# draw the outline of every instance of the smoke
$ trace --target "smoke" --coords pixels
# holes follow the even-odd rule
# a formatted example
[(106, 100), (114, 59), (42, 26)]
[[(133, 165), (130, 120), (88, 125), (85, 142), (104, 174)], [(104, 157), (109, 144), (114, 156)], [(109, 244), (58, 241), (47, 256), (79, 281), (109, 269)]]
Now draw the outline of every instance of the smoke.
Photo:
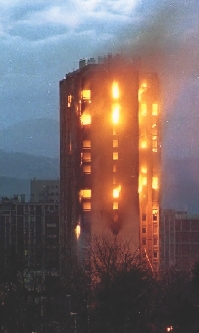
[[(163, 169), (162, 176), (165, 181), (166, 178), (167, 188), (163, 189), (162, 197), (164, 202), (165, 196), (172, 199), (173, 208), (175, 208), (176, 202), (176, 192), (172, 190), (177, 188), (179, 178), (177, 173), (181, 172), (184, 176), (191, 173), (193, 178), (190, 186), (199, 184), (198, 174), (191, 172), (194, 168), (195, 161), (199, 156), (199, 133), (198, 129), (199, 125), (199, 16), (199, 0), (156, 0), (152, 7), (151, 2), (145, 0), (136, 8), (136, 12), (132, 14), (132, 23), (117, 34), (114, 39), (110, 52), (115, 53), (121, 53), (130, 59), (139, 56), (141, 61), (140, 65), (140, 69), (144, 71), (153, 71), (157, 72), (160, 79), (162, 111), (162, 163)], [(188, 168), (186, 163), (178, 163), (178, 169), (172, 170), (168, 167), (170, 164), (168, 157), (184, 159), (188, 158), (190, 162)], [(184, 202), (179, 198), (178, 209), (183, 209), (185, 200), (188, 204), (192, 199), (185, 186), (183, 194)], [(173, 184), (171, 187), (167, 184)]]
[(199, 9), (199, 4), (197, 0), (191, 1), (180, 1), (170, 0), (158, 5), (154, 9), (149, 12), (138, 15), (137, 21), (133, 23), (125, 29), (119, 35), (119, 48), (129, 55), (134, 54), (140, 54), (144, 66), (160, 69), (174, 70), (186, 74), (193, 73), (198, 62), (199, 46), (199, 23), (198, 19)]
[[(198, 0), (185, 1), (181, 0), (166, 0), (164, 1), (158, 1), (152, 6), (149, 4), (140, 4), (137, 8), (132, 19), (132, 23), (125, 28), (115, 36), (113, 43), (113, 53), (118, 52), (131, 59), (136, 56), (140, 56), (140, 69), (144, 71), (154, 71), (158, 73), (161, 82), (163, 123), (163, 140), (164, 150), (168, 155), (189, 156), (199, 153), (197, 142), (198, 132), (196, 128), (196, 124), (199, 120), (199, 100), (195, 97), (199, 92), (199, 6)], [(190, 129), (186, 134), (186, 139), (183, 139), (183, 135), (188, 127)], [(192, 93), (194, 88), (195, 94)]]

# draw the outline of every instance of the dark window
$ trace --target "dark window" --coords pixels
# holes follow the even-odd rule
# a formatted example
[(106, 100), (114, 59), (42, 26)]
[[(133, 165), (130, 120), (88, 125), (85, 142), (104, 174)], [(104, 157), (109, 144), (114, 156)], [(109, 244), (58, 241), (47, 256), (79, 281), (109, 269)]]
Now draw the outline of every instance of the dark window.
[(142, 245), (146, 245), (146, 238), (142, 238)]
[(142, 221), (146, 221), (146, 213), (143, 213), (142, 216)]

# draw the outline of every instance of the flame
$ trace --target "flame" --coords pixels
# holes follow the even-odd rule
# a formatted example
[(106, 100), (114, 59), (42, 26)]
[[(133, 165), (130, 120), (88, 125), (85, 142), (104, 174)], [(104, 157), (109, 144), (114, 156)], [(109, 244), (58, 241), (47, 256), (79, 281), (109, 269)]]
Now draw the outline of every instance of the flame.
[(143, 149), (147, 148), (147, 141), (141, 141), (140, 145), (142, 149), (143, 147)]
[(91, 96), (91, 91), (87, 89), (83, 89), (85, 90), (82, 90), (81, 94), (81, 98), (86, 100), (90, 100)]
[(116, 187), (113, 189), (113, 198), (119, 198), (121, 189), (121, 186), (120, 185)]
[(89, 114), (83, 113), (81, 116), (81, 124), (84, 125), (90, 125), (91, 123), (91, 115)]
[(117, 210), (118, 208), (118, 202), (113, 202), (113, 210)]
[(112, 95), (113, 99), (118, 99), (119, 97), (119, 89), (118, 82), (114, 81), (112, 85)]
[(147, 177), (145, 176), (146, 177), (142, 177), (142, 185), (147, 185)]
[(77, 239), (79, 239), (81, 231), (81, 229), (80, 224), (76, 224), (78, 225), (76, 226), (75, 231)]
[(145, 103), (141, 103), (140, 106), (140, 111), (142, 116), (146, 116), (147, 114), (147, 104)]
[(119, 123), (120, 109), (120, 105), (117, 103), (115, 103), (112, 108), (112, 120), (113, 124), (117, 124)]
[(145, 174), (147, 173), (147, 167), (145, 166), (141, 166), (141, 172)]
[(140, 103), (141, 101), (141, 100), (143, 92), (145, 92), (147, 88), (147, 83), (145, 82), (143, 82), (140, 87), (138, 93), (138, 99)]

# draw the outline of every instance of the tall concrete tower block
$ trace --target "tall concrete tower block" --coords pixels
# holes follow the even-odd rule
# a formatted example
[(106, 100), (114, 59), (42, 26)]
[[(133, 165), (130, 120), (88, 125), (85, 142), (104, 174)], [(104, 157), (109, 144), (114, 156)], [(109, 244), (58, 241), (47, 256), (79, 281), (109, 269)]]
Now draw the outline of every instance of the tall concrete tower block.
[(158, 102), (159, 96), (158, 78), (155, 74), (141, 74), (130, 64), (117, 57), (109, 57), (99, 62), (81, 60), (79, 69), (67, 75), (60, 83), (60, 195), (61, 207), (60, 230), (60, 239), (62, 246), (74, 246), (77, 242), (83, 250), (89, 243), (93, 235), (109, 234), (130, 242), (134, 250), (138, 247), (154, 269), (158, 270), (159, 253), (158, 249), (159, 217), (160, 154), (160, 145), (159, 106)]

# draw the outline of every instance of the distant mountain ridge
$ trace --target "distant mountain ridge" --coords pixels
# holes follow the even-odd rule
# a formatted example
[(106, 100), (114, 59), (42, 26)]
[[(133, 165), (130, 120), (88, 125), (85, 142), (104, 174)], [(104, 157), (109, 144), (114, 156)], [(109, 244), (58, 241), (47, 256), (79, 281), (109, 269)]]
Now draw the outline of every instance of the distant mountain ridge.
[[(29, 198), (29, 183), (31, 178), (44, 179), (55, 179), (59, 178), (59, 125), (58, 121), (49, 119), (35, 119), (21, 122), (4, 130), (0, 130), (0, 196), (5, 195), (11, 196), (15, 194), (20, 194), (25, 193)], [(174, 158), (166, 156), (162, 156), (162, 177), (161, 181), (162, 195), (162, 207), (189, 211), (187, 212), (199, 213), (199, 157)]]
[(22, 153), (10, 153), (0, 150), (0, 176), (22, 179), (30, 179), (34, 177), (44, 179), (55, 179), (59, 177), (59, 159), (53, 158), (42, 156), (36, 156), (28, 154)]
[(35, 119), (32, 119), (20, 122), (5, 129), (0, 129), (0, 149), (1, 149), (7, 152), (17, 152), (29, 154), (38, 156), (44, 156), (54, 158), (58, 158), (59, 154), (59, 123), (57, 120), (45, 118), (39, 118)]
[(59, 178), (59, 160), (55, 158), (51, 158), (43, 156), (36, 156), (28, 154), (20, 153), (10, 153), (0, 150), (0, 197), (5, 196), (12, 196), (15, 194), (25, 194), (27, 199), (29, 198), (29, 188), (30, 180), (34, 178), (39, 179), (55, 179)]

